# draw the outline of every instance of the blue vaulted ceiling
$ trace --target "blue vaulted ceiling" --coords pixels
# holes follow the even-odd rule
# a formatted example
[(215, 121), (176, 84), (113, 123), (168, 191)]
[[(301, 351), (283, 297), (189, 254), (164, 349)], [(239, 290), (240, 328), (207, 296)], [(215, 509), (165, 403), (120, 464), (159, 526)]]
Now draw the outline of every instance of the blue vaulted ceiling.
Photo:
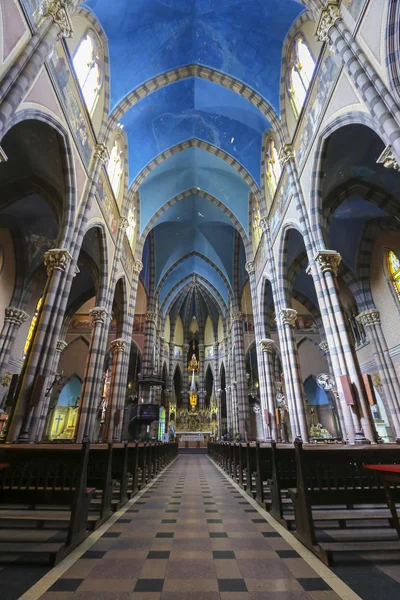
[(243, 82), (260, 93), (279, 111), (279, 84), (282, 46), (286, 35), (292, 23), (304, 8), (295, 0), (111, 0), (86, 0), (84, 5), (93, 11), (102, 24), (109, 42), (111, 73), (111, 100), (113, 107), (132, 90), (142, 83), (167, 71), (189, 64), (203, 65), (227, 74)]

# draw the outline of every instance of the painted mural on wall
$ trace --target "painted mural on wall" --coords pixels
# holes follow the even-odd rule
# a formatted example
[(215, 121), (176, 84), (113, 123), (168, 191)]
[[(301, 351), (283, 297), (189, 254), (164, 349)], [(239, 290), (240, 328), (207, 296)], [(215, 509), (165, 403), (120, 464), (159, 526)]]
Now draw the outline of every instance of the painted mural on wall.
[(135, 333), (145, 334), (145, 315), (135, 315), (133, 324), (133, 328), (132, 332)]
[(84, 112), (77, 99), (79, 95), (70, 71), (68, 61), (64, 53), (62, 43), (58, 43), (56, 50), (52, 54), (49, 61), (50, 72), (54, 76), (61, 94), (61, 99), (70, 122), (72, 132), (84, 162), (88, 168), (91, 159), (93, 148), (93, 141), (89, 135), (89, 128), (84, 115)]
[(178, 360), (182, 360), (183, 357), (182, 348), (178, 346), (175, 346), (174, 351), (174, 358)]
[(355, 21), (356, 20), (364, 4), (365, 0), (342, 0), (342, 3), (346, 8)]
[(115, 238), (117, 233), (118, 227), (118, 212), (116, 204), (113, 195), (110, 190), (103, 177), (101, 174), (99, 181), (97, 189), (97, 193), (103, 215), (113, 237)]
[(273, 206), (271, 210), (270, 219), (271, 236), (272, 240), (274, 240), (278, 232), (281, 223), (283, 219), (288, 206), (292, 200), (292, 196), (287, 193), (287, 179), (281, 186), (277, 197), (275, 198)]
[(255, 257), (254, 262), (256, 281), (258, 281), (262, 274), (264, 270), (264, 266), (266, 258), (267, 253), (266, 252), (265, 239), (262, 235)]
[(300, 168), (302, 167), (307, 156), (307, 152), (310, 147), (323, 113), (323, 110), (329, 99), (329, 95), (339, 72), (339, 68), (334, 59), (330, 54), (328, 50), (322, 62), (315, 82), (301, 123), (296, 136), (295, 147), (297, 161)]
[(214, 358), (214, 346), (212, 345), (210, 346), (206, 346), (205, 349), (205, 360), (210, 360)]
[(134, 259), (132, 253), (127, 237), (125, 235), (123, 242), (121, 256), (121, 260), (126, 273), (129, 278), (132, 278), (133, 276)]

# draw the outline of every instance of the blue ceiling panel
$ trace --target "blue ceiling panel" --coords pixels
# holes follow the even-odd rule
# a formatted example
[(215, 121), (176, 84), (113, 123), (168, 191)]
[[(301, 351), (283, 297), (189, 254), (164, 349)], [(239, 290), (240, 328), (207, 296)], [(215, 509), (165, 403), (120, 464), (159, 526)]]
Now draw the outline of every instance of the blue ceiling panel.
[(279, 111), (279, 90), (281, 58), (283, 43), (291, 24), (304, 8), (295, 0), (111, 0), (86, 0), (84, 5), (93, 11), (101, 23), (109, 42), (111, 85), (111, 101), (113, 106), (140, 84), (167, 71), (190, 64), (203, 65), (227, 74), (243, 82), (258, 92)]

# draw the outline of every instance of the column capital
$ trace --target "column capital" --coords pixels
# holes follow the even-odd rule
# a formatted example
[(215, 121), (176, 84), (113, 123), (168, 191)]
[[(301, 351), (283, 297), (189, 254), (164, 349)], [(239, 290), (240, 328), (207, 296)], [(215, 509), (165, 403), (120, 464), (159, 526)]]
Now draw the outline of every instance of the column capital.
[(64, 340), (58, 340), (57, 344), (56, 345), (56, 352), (60, 353), (61, 354), (67, 346), (68, 345), (66, 341)]
[(292, 144), (286, 143), (288, 144), (283, 144), (280, 149), (278, 158), (282, 168), (283, 168), (285, 164), (293, 160), (294, 160), (294, 152)]
[(72, 38), (74, 33), (71, 20), (66, 2), (59, 0), (48, 0), (47, 10), (46, 11), (45, 16), (51, 16), (54, 22), (59, 26), (60, 30), (58, 37), (58, 39), (67, 38)]
[(261, 347), (263, 352), (266, 353), (273, 354), (275, 351), (275, 342), (271, 339), (261, 339), (259, 343)]
[(329, 41), (329, 31), (340, 17), (340, 14), (338, 2), (335, 0), (331, 0), (327, 3), (326, 7), (321, 10), (320, 16), (316, 31), (316, 35), (317, 39), (321, 42), (325, 42)]
[(268, 220), (266, 217), (261, 217), (259, 225), (263, 232), (269, 231), (270, 228)]
[(384, 150), (377, 160), (377, 164), (381, 164), (387, 169), (398, 171), (400, 171), (400, 166), (393, 154), (392, 149), (389, 144)]
[(122, 338), (116, 338), (118, 339), (114, 339), (111, 343), (111, 346), (113, 353), (121, 353), (125, 352), (127, 344), (126, 340)]
[(44, 253), (44, 264), (46, 268), (48, 276), (55, 269), (62, 271), (66, 271), (70, 262), (72, 259), (72, 257), (68, 250), (64, 249), (51, 249)]
[(328, 354), (329, 352), (329, 346), (327, 341), (323, 341), (319, 343), (319, 347), (324, 354)]
[(23, 324), (29, 317), (29, 316), (26, 312), (21, 309), (12, 307), (10, 306), (5, 309), (5, 316), (4, 320), (10, 322), (14, 324), (19, 325)]
[(133, 271), (135, 274), (139, 275), (143, 268), (143, 263), (139, 260), (134, 260)]
[(109, 152), (107, 146), (103, 143), (101, 142), (96, 144), (94, 154), (95, 158), (96, 158), (103, 164), (105, 164), (109, 159)]
[(94, 307), (89, 311), (89, 315), (91, 316), (93, 325), (99, 322), (104, 324), (107, 315), (109, 315), (104, 307)]
[(254, 273), (255, 271), (254, 261), (249, 261), (245, 264), (245, 268), (248, 274)]
[(145, 313), (145, 321), (148, 322), (156, 323), (157, 319), (157, 313), (155, 312), (149, 312)]
[(232, 315), (231, 322), (233, 323), (235, 322), (242, 321), (244, 317), (244, 314), (241, 312), (233, 312)]
[(286, 324), (291, 326), (294, 327), (296, 322), (297, 316), (297, 311), (291, 308), (282, 308), (280, 311), (280, 316), (283, 324), (286, 325)]
[(333, 250), (320, 250), (316, 255), (314, 260), (319, 267), (322, 273), (327, 272), (332, 272), (336, 276), (338, 272), (338, 268), (340, 263), (342, 259), (341, 255), (337, 252)]
[(175, 347), (175, 343), (172, 341), (171, 340), (168, 344), (170, 349), (174, 349)]
[(0, 164), (8, 161), (8, 158), (5, 152), (1, 146), (0, 147)]
[(372, 327), (381, 324), (380, 315), (380, 311), (376, 309), (371, 309), (362, 312), (356, 316), (356, 320), (365, 327)]
[(125, 217), (121, 217), (119, 223), (119, 229), (124, 233), (127, 229), (129, 225), (129, 222), (127, 218)]
[(190, 345), (188, 344), (183, 344), (183, 351), (187, 353), (189, 351)]
[(205, 347), (205, 345), (201, 343), (198, 344), (199, 351), (202, 350), (200, 351), (204, 351)]

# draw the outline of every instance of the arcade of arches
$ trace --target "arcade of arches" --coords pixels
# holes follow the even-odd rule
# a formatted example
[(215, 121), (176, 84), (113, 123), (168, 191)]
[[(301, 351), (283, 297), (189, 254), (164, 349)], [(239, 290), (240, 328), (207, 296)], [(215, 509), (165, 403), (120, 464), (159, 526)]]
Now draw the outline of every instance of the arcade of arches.
[(400, 3), (394, 0), (176, 0), (165, 2), (149, 0), (75, 0), (0, 0), (0, 443), (166, 441), (173, 438), (183, 446), (204, 446), (211, 440), (337, 442), (350, 445), (400, 442), (400, 43), (398, 33)]

